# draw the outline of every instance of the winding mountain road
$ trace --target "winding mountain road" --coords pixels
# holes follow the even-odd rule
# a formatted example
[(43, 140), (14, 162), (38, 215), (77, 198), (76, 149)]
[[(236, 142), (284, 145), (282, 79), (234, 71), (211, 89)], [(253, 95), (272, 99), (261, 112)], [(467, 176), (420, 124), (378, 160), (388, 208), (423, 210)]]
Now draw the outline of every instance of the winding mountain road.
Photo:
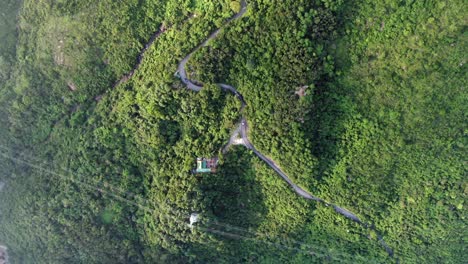
[(246, 147), (251, 150), (261, 159), (266, 163), (292, 187), (296, 193), (304, 198), (321, 202), (325, 202), (319, 198), (312, 195), (295, 184), (273, 161), (265, 156), (257, 150), (249, 140), (247, 135), (247, 131), (248, 127), (246, 119), (242, 117), (241, 123), (241, 127), (240, 131), (243, 142)]
[[(264, 155), (255, 148), (248, 138), (248, 126), (246, 118), (242, 117), (240, 123), (233, 133), (224, 149), (225, 152), (229, 146), (235, 142), (238, 135), (240, 134), (242, 141), (242, 145), (249, 149), (270, 167), (285, 181), (290, 185), (296, 194), (306, 199), (312, 200), (323, 203), (327, 206), (332, 206), (336, 212), (356, 222), (368, 227), (368, 225), (363, 223), (355, 214), (350, 211), (336, 205), (330, 203), (318, 197), (314, 196), (294, 183), (279, 167), (275, 162)], [(222, 28), (219, 28), (210, 34), (205, 41), (204, 41), (192, 50), (189, 54), (185, 56), (179, 64), (177, 69), (176, 76), (178, 75), (181, 81), (185, 84), (188, 89), (199, 92), (204, 86), (195, 84), (193, 81), (187, 78), (186, 67), (187, 63), (194, 53), (198, 51), (201, 48), (207, 45), (210, 40), (216, 38)], [(226, 84), (219, 83), (217, 84), (221, 89), (233, 93), (241, 102), (242, 106), (240, 111), (242, 112), (243, 108), (247, 105), (243, 97), (233, 86)], [(242, 0), (240, 12), (235, 15), (226, 21), (225, 26), (231, 22), (243, 16), (247, 10), (247, 3)], [(385, 242), (380, 238), (379, 242), (381, 243), (389, 255), (393, 257), (393, 250), (385, 244)]]
[[(236, 135), (240, 132), (243, 143), (244, 146), (251, 150), (268, 165), (290, 185), (297, 194), (304, 198), (324, 203), (327, 205), (331, 205), (320, 198), (314, 196), (297, 185), (282, 171), (276, 163), (258, 151), (248, 139), (247, 130), (248, 129), (247, 120), (243, 117), (238, 128), (234, 132), (227, 146), (229, 146), (234, 140)], [(187, 63), (194, 53), (198, 51), (201, 48), (207, 45), (209, 41), (217, 37), (221, 29), (220, 27), (210, 34), (207, 39), (200, 44), (181, 60), (178, 66), (178, 71), (175, 73), (179, 75), (181, 80), (186, 86), (189, 89), (197, 92), (201, 90), (204, 86), (195, 84), (193, 81), (187, 78), (186, 67)], [(232, 86), (227, 84), (219, 83), (218, 86), (224, 90), (231, 92), (241, 101), (243, 108), (246, 104), (242, 95)], [(359, 218), (355, 215), (347, 210), (335, 205), (333, 205), (336, 211), (355, 221), (360, 222)], [(225, 25), (243, 16), (247, 10), (247, 5), (245, 1), (242, 1), (240, 12), (228, 20)]]
[[(217, 29), (208, 36), (208, 38), (192, 50), (192, 52), (185, 56), (179, 64), (178, 66), (178, 70), (176, 74), (178, 73), (182, 82), (186, 85), (188, 89), (199, 92), (202, 88), (202, 86), (197, 85), (187, 78), (186, 69), (186, 65), (188, 61), (192, 56), (196, 52), (201, 48), (207, 45), (209, 41), (217, 37), (222, 28)], [(226, 21), (224, 25), (225, 26), (231, 22), (243, 16), (247, 10), (247, 4), (244, 0), (241, 3), (241, 8), (239, 12), (235, 15)], [(229, 85), (225, 84), (218, 84), (223, 90), (228, 90), (236, 95), (240, 95), (235, 88)], [(242, 98), (242, 103), (244, 103)]]

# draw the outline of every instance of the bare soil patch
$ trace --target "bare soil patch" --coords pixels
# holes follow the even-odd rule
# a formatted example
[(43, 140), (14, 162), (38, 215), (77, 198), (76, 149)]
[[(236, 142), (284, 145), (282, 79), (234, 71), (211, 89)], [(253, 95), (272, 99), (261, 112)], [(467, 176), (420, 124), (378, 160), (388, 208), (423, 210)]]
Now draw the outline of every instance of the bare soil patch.
[(307, 84), (306, 86), (303, 86), (299, 87), (299, 89), (295, 91), (295, 94), (299, 96), (299, 97), (303, 97), (303, 96), (307, 95), (306, 90), (308, 88)]

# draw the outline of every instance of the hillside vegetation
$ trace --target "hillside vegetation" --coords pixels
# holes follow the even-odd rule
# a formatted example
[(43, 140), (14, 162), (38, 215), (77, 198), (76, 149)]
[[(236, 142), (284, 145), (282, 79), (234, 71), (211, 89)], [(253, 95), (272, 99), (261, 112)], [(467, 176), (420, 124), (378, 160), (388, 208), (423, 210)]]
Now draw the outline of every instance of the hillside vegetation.
[[(225, 22), (241, 9), (241, 1), (182, 0), (154, 1), (23, 0), (16, 25), (12, 22), (21, 3), (1, 0), (1, 5), (11, 8), (0, 32), (8, 41), (0, 49), (0, 182), (6, 183), (0, 195), (0, 244), (6, 244), (12, 263), (440, 263), (462, 263), (466, 258), (466, 201), (468, 193), (466, 157), (467, 133), (466, 53), (467, 49), (465, 1), (355, 1), (249, 0), (247, 14), (225, 26)], [(241, 102), (215, 85), (222, 82), (233, 85), (242, 95), (248, 106), (243, 110), (249, 122), (249, 138), (257, 149), (276, 162), (294, 182), (311, 193), (354, 212), (369, 228), (347, 219), (325, 205), (302, 199), (266, 164), (243, 146), (231, 146), (226, 154), (221, 151), (240, 119)], [(222, 27), (220, 34), (192, 57), (187, 66), (189, 78), (204, 84), (200, 92), (189, 91), (175, 75), (177, 64), (213, 31)], [(196, 157), (220, 157), (216, 174), (192, 174)], [(198, 212), (201, 220), (192, 228), (188, 227), (190, 213)], [(387, 255), (382, 240), (394, 251)]]

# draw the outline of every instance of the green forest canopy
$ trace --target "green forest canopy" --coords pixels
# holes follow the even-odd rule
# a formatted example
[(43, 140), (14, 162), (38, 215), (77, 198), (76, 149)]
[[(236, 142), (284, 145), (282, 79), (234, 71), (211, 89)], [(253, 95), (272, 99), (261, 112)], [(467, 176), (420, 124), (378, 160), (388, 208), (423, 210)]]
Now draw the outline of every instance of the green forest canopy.
[[(0, 181), (6, 184), (0, 192), (0, 243), (7, 245), (13, 263), (208, 263), (318, 263), (329, 262), (362, 263), (462, 263), (466, 258), (466, 203), (468, 188), (466, 180), (467, 110), (466, 79), (467, 39), (464, 1), (305, 1), (249, 1), (246, 15), (223, 28), (224, 22), (241, 8), (240, 1), (109, 1), (68, 0), (22, 1), (2, 0), (0, 65)], [(250, 141), (263, 153), (277, 162), (295, 183), (319, 197), (348, 209), (374, 228), (370, 230), (334, 212), (331, 208), (299, 198), (267, 165), (242, 146), (232, 146), (227, 154), (219, 153), (239, 119), (240, 101), (214, 84), (221, 82), (235, 86), (245, 99)], [(213, 31), (223, 26), (221, 33), (188, 62), (189, 76), (206, 84), (200, 93), (189, 92), (174, 75), (178, 62)], [(192, 174), (196, 157), (220, 156), (219, 170), (213, 174)], [(136, 66), (140, 53), (153, 35), (164, 28), (148, 49), (139, 67), (128, 81), (113, 85)], [(187, 227), (190, 212), (199, 212), (202, 218), (193, 230)], [(386, 253), (379, 240), (380, 235), (394, 252), (393, 258)]]

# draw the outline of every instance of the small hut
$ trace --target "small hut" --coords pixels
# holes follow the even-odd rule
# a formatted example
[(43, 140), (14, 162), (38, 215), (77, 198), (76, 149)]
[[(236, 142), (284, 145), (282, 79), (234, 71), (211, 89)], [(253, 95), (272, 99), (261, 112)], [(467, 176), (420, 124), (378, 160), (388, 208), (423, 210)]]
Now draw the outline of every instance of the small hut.
[(197, 158), (197, 166), (195, 172), (198, 173), (212, 173), (216, 172), (217, 162), (218, 164), (218, 158), (214, 157), (212, 158)]

